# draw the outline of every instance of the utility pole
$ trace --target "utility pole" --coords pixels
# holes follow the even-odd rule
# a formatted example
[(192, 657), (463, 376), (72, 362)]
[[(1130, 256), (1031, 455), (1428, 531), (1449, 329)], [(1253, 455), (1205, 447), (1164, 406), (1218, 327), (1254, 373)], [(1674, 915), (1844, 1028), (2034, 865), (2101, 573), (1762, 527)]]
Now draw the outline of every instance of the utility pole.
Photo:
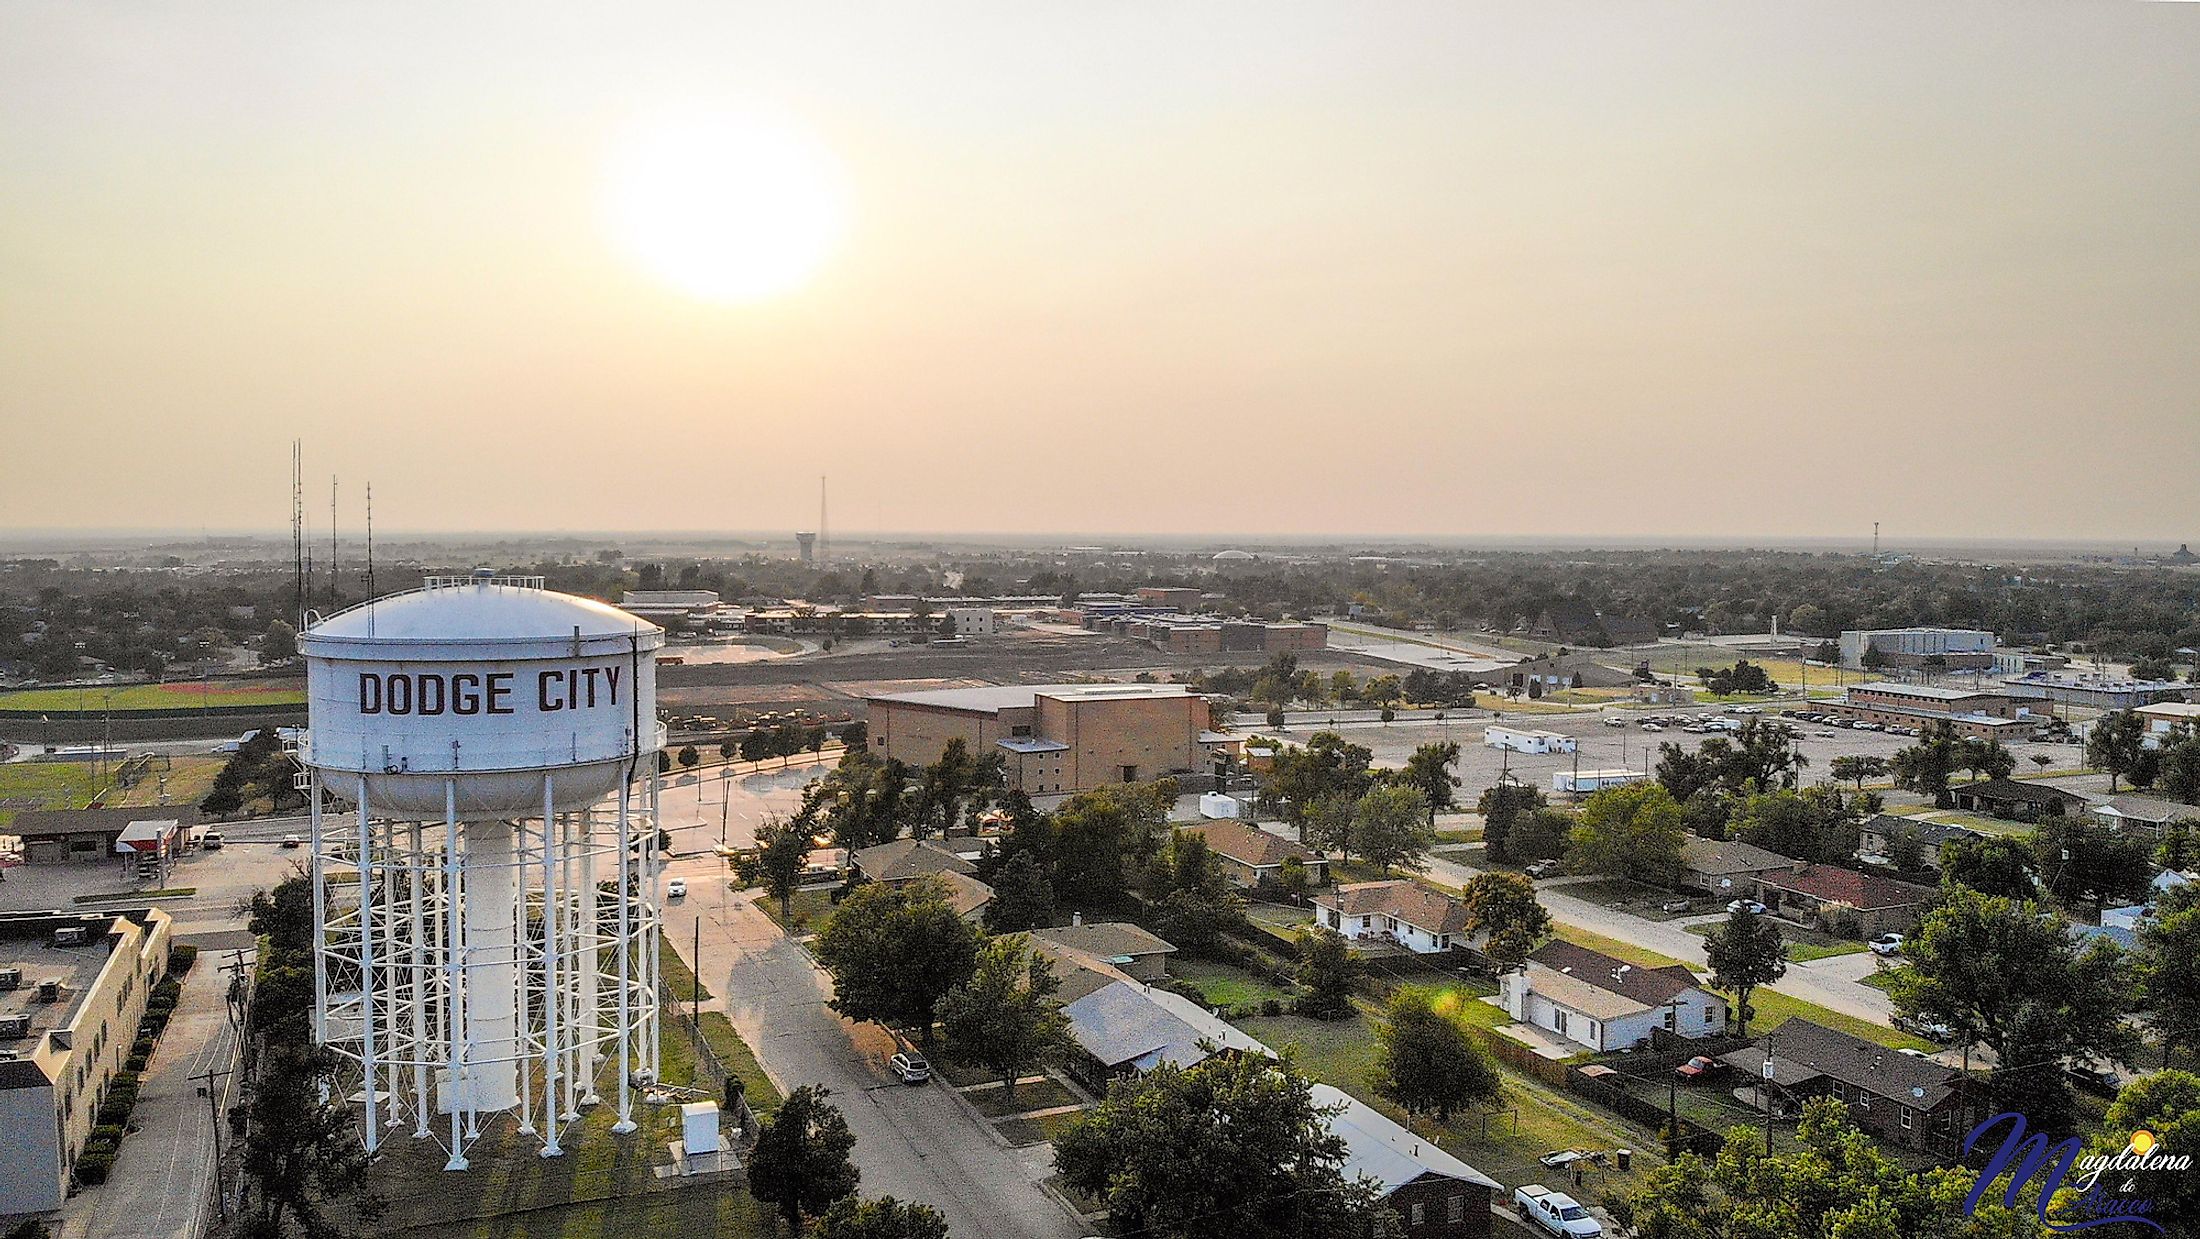
[[(1677, 1090), (1678, 1072), (1668, 1070), (1667, 1075), (1669, 1091), (1667, 1137), (1667, 1157), (1670, 1162), (1677, 1157), (1679, 1140), (1677, 1110)], [(1677, 997), (1665, 1004), (1670, 1028), (1677, 1033), (1677, 1014), (1680, 1002)]]
[(227, 1201), (222, 1179), (221, 1115), (219, 1109), (219, 1094), (214, 1086), (215, 1079), (226, 1079), (232, 1072), (209, 1070), (191, 1078), (200, 1081), (199, 1092), (208, 1098), (214, 1145), (213, 1179), (218, 1211), (223, 1221), (228, 1219)]
[(698, 1041), (701, 1039), (700, 1018), (700, 1003), (701, 987), (700, 927), (701, 915), (699, 910), (695, 922), (693, 945), (694, 980), (691, 1007), (691, 1018)]

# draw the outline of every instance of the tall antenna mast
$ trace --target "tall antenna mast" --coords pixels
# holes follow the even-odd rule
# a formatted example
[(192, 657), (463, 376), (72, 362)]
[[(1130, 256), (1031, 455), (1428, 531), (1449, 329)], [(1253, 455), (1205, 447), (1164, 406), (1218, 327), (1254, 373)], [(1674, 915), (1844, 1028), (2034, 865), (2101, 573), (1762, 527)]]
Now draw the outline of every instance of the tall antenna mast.
[(820, 515), (818, 529), (818, 564), (821, 568), (829, 558), (830, 546), (827, 518), (827, 480), (825, 475), (820, 475)]
[(1873, 524), (1873, 543), (1872, 550), (1875, 557), (1880, 553), (1880, 522), (1876, 521)]
[(365, 528), (366, 598), (371, 601), (375, 597), (373, 559), (372, 487), (371, 481), (365, 484)]
[(291, 522), (293, 537), (294, 573), (294, 620), (302, 627), (306, 604), (307, 587), (305, 569), (304, 511), (302, 497), (302, 440), (294, 438), (292, 456), (292, 499)]
[(331, 521), (330, 532), (331, 544), (329, 604), (332, 613), (337, 607), (339, 592), (338, 506), (338, 478), (332, 474), (331, 485)]

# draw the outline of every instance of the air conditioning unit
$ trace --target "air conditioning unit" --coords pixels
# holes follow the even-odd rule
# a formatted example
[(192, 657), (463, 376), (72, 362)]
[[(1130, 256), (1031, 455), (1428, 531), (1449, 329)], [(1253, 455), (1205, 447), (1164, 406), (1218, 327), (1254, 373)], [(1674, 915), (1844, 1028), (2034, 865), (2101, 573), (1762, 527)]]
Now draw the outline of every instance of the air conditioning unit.
[(86, 940), (86, 929), (80, 926), (67, 926), (54, 929), (53, 945), (63, 947), (83, 945)]
[(37, 998), (40, 1003), (48, 1004), (59, 1003), (61, 995), (62, 983), (60, 979), (47, 979), (39, 982), (37, 986)]
[(22, 972), (20, 967), (0, 968), (0, 991), (7, 991), (20, 989), (22, 980)]
[(0, 1040), (21, 1040), (29, 1035), (31, 1020), (27, 1013), (0, 1017)]

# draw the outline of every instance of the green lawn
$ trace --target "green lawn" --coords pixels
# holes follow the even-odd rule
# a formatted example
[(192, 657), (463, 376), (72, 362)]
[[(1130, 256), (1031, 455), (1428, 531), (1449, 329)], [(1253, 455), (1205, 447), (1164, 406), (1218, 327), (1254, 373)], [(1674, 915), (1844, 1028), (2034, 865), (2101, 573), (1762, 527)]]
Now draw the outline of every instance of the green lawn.
[(227, 681), (24, 689), (0, 693), (0, 710), (36, 710), (57, 714), (120, 712), (216, 706), (300, 706), (306, 702), (303, 685), (294, 681), (239, 681)]
[(0, 802), (21, 801), (19, 808), (0, 803), (0, 828), (4, 828), (20, 809), (42, 807), (59, 809), (84, 807), (95, 792), (91, 766), (87, 764), (51, 762), (16, 762), (0, 765)]
[[(698, 995), (698, 982), (694, 973), (680, 956), (669, 937), (660, 937), (660, 969), (665, 988), (671, 994), (684, 1001)], [(700, 988), (700, 998), (707, 1001), (714, 996), (706, 985)]]
[(1268, 999), (1285, 1000), (1291, 996), (1291, 991), (1275, 984), (1252, 972), (1226, 963), (1179, 958), (1172, 961), (1169, 968), (1171, 976), (1198, 988), (1209, 1006), (1227, 1008), (1258, 1004)]
[(1887, 1026), (1834, 1011), (1814, 1003), (1770, 990), (1760, 989), (1751, 994), (1751, 1003), (1756, 1015), (1750, 1026), (1752, 1034), (1772, 1031), (1787, 1020), (1798, 1016), (1894, 1049), (1911, 1048), (1931, 1052), (1941, 1048), (1931, 1042), (1906, 1034)]
[(1893, 979), (1903, 968), (1880, 968), (1870, 976), (1862, 979), (1861, 983), (1884, 992), (1891, 991)]
[(1435, 837), (1438, 845), (1479, 843), (1483, 841), (1485, 831), (1480, 827), (1461, 828), (1437, 830)]
[(720, 1065), (743, 1081), (746, 1099), (751, 1110), (760, 1115), (775, 1111), (782, 1099), (779, 1090), (764, 1071), (750, 1048), (731, 1024), (729, 1018), (721, 1012), (707, 1011), (702, 1013), (700, 1025), (704, 1040), (716, 1055)]
[(789, 933), (813, 933), (821, 930), (835, 909), (828, 890), (816, 889), (795, 890), (789, 901), (790, 915), (783, 916), (779, 900), (760, 894), (755, 897), (756, 906)]
[[(1712, 899), (1693, 899), (1672, 890), (1648, 885), (1624, 878), (1603, 878), (1591, 882), (1570, 884), (1563, 889), (1567, 895), (1650, 920), (1671, 920), (1716, 909)], [(1677, 899), (1687, 905), (1676, 911), (1666, 912), (1662, 906)]]
[(1002, 1119), (993, 1123), (994, 1128), (1014, 1147), (1023, 1147), (1053, 1140), (1083, 1116), (1084, 1111), (1065, 1111), (1041, 1116), (1035, 1119), (1025, 1118)]
[[(1780, 930), (1788, 950), (1787, 958), (1792, 962), (1803, 962), (1861, 952), (1869, 949), (1864, 942), (1837, 938), (1781, 924)], [(1723, 925), (1718, 922), (1683, 927), (1687, 932), (1700, 937), (1707, 937)]]
[(998, 1087), (982, 1087), (965, 1091), (964, 1096), (983, 1114), (995, 1118), (1041, 1109), (1080, 1104), (1081, 1099), (1058, 1081), (1049, 1078), (1042, 1081), (1020, 1083), (1011, 1096)]
[(1569, 925), (1559, 924), (1555, 926), (1558, 938), (1602, 953), (1640, 967), (1660, 967), (1670, 965), (1690, 966), (1686, 962), (1653, 950)]

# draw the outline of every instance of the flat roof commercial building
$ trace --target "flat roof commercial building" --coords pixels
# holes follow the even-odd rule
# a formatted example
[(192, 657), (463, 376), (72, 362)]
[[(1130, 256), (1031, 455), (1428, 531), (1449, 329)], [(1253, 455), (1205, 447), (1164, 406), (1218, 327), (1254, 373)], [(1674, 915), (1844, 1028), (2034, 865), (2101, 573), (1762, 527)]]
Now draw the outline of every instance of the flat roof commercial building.
[(1946, 722), (1958, 737), (2012, 740), (2028, 738), (2034, 729), (2053, 715), (2044, 701), (2022, 700), (2006, 692), (1981, 689), (1956, 689), (1883, 680), (1850, 687), (1842, 701), (1825, 703), (1822, 708), (1841, 717), (1887, 726), (1924, 727)]
[(1076, 792), (1108, 784), (1145, 782), (1167, 775), (1208, 771), (1216, 751), (1228, 751), (1237, 738), (1210, 731), (1209, 700), (1182, 684), (1063, 684), (953, 689), (883, 694), (869, 697), (869, 742), (873, 753), (919, 767), (937, 761), (949, 741), (960, 737), (973, 755), (1000, 754), (1005, 758), (1008, 784), (1031, 795)]
[(73, 1169), (90, 1136), (107, 1089), (129, 1055), (152, 987), (164, 977), (172, 923), (158, 908), (86, 914), (35, 912), (0, 915), (0, 1149), (0, 1215), (52, 1211), (65, 1201)]
[(2139, 680), (2063, 670), (2040, 670), (2002, 679), (2002, 689), (2012, 697), (2106, 710), (2140, 709), (2159, 703), (2179, 704), (2188, 702), (2196, 686), (2174, 681)]
[(1889, 666), (1922, 667), (1932, 658), (1950, 670), (1984, 670), (1993, 666), (1994, 634), (1983, 630), (1924, 627), (1871, 630), (1850, 630), (1842, 632), (1838, 640), (1839, 664), (1847, 668), (1863, 667), (1865, 652), (1872, 651)]

